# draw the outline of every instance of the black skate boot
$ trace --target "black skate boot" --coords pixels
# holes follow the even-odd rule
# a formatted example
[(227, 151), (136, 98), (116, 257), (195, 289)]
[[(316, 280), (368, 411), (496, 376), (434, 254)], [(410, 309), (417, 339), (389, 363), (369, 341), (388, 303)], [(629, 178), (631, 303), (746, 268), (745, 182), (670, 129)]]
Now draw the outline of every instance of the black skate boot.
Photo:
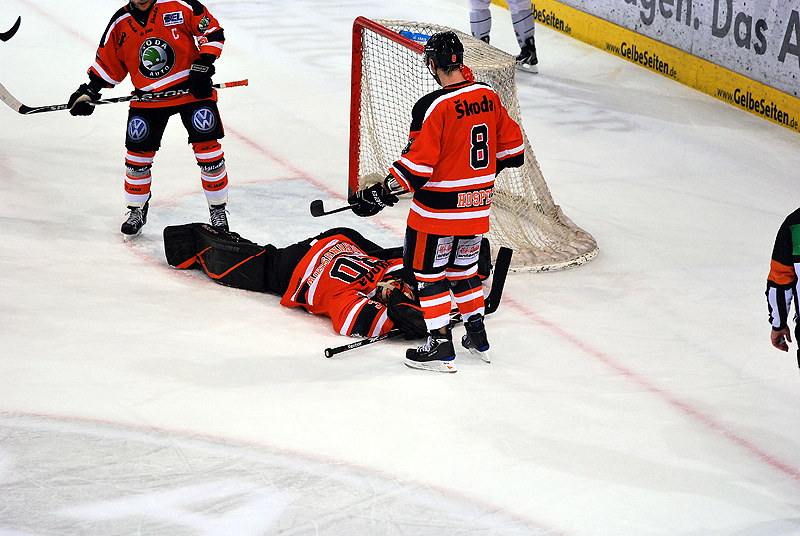
[(226, 207), (226, 203), (218, 205), (209, 205), (210, 217), (210, 222), (213, 227), (229, 232), (229, 227), (227, 219)]
[(469, 320), (464, 323), (466, 333), (462, 338), (461, 344), (473, 354), (477, 356), (487, 363), (490, 362), (488, 351), (490, 346), (487, 337), (483, 320), (483, 316), (479, 315), (473, 315)]
[(535, 42), (533, 37), (529, 37), (522, 48), (520, 54), (516, 58), (516, 65), (519, 70), (536, 74), (538, 71), (538, 61), (536, 53)]
[(408, 349), (406, 353), (406, 358), (405, 363), (408, 367), (422, 370), (426, 370), (449, 373), (453, 373), (457, 372), (454, 361), (455, 357), (455, 352), (452, 341), (452, 334), (448, 328), (447, 333), (442, 333), (437, 330), (431, 331), (426, 344), (415, 349)]
[(150, 195), (145, 203), (142, 207), (134, 206), (128, 206), (129, 211), (127, 220), (121, 225), (121, 232), (129, 237), (134, 237), (140, 234), (142, 227), (146, 224), (149, 205)]

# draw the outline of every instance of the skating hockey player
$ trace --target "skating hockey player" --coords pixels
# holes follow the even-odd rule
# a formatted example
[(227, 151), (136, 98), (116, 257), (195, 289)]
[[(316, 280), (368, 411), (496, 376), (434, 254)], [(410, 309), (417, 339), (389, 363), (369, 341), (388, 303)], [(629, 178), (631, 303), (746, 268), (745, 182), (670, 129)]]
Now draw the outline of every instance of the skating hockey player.
[(444, 372), (455, 372), (455, 351), (449, 326), (452, 293), (467, 330), (461, 342), (465, 348), (486, 358), (489, 344), (484, 325), (484, 297), (476, 270), (482, 234), (487, 232), (495, 177), (504, 167), (520, 167), (524, 162), (524, 143), (520, 127), (510, 118), (497, 93), (488, 85), (467, 80), (462, 73), (463, 45), (452, 31), (434, 34), (424, 47), (425, 60), (431, 73), (442, 88), (420, 99), (413, 107), (409, 142), (385, 180), (352, 195), (348, 200), (357, 216), (371, 216), (398, 201), (397, 193), (413, 192), (405, 239), (404, 264), (415, 275), (429, 336), (426, 345), (407, 351), (405, 364), (409, 367)]
[[(538, 73), (538, 61), (535, 44), (535, 18), (530, 0), (507, 0), (507, 5), (511, 14), (511, 20), (518, 43), (521, 49), (520, 54), (516, 56), (517, 68), (530, 73)], [(490, 8), (491, 0), (470, 0), (470, 26), (472, 35), (489, 43), (492, 18)]]
[(201, 269), (214, 281), (232, 287), (281, 295), (281, 306), (300, 307), (311, 313), (330, 317), (335, 330), (342, 335), (369, 337), (386, 333), (395, 327), (403, 330), (407, 339), (426, 337), (427, 329), (415, 295), (415, 282), (412, 275), (406, 275), (402, 260), (402, 248), (385, 249), (370, 241), (353, 229), (336, 228), (284, 248), (269, 245), (261, 246), (232, 233), (202, 223), (194, 223), (178, 226), (167, 226), (164, 231), (165, 252), (169, 265), (183, 269)]
[(143, 93), (150, 92), (189, 89), (190, 93), (146, 102), (132, 101), (129, 109), (126, 142), (126, 159), (125, 198), (129, 213), (120, 230), (126, 235), (137, 235), (146, 222), (151, 194), (151, 168), (168, 120), (174, 115), (180, 115), (199, 167), (202, 185), (209, 207), (211, 225), (228, 230), (226, 208), (228, 193), (228, 181), (223, 150), (219, 140), (225, 135), (217, 106), (217, 98), (211, 79), (215, 71), (214, 62), (221, 54), (225, 38), (224, 33), (218, 22), (198, 0), (131, 0), (114, 14), (102, 37), (94, 62), (88, 70), (89, 82), (82, 84), (69, 98), (70, 113), (74, 116), (92, 114), (95, 108), (90, 102), (99, 100), (101, 89), (117, 86), (129, 75), (136, 91)]
[[(770, 271), (768, 276), (766, 293), (771, 327), (771, 342), (774, 347), (785, 352), (789, 350), (788, 342), (792, 342), (792, 338), (788, 323), (790, 310), (795, 322), (795, 342), (800, 334), (800, 329), (797, 323), (800, 307), (798, 300), (798, 276), (796, 267), (800, 262), (800, 208), (789, 215), (780, 226), (774, 245), (771, 260)], [(798, 353), (798, 364), (800, 367), (800, 347)]]

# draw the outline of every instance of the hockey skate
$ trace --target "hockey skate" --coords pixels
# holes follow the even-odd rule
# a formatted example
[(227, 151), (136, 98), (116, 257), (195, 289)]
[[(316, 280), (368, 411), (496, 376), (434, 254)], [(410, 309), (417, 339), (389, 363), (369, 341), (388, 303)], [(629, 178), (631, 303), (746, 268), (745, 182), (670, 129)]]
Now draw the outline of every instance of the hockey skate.
[(213, 227), (229, 232), (229, 227), (227, 219), (226, 203), (218, 205), (209, 205), (210, 217), (210, 222)]
[(405, 363), (408, 367), (421, 370), (425, 370), (448, 373), (455, 373), (457, 370), (454, 362), (455, 356), (455, 352), (452, 341), (452, 336), (449, 330), (446, 334), (442, 334), (437, 331), (432, 332), (429, 336), (426, 344), (415, 349), (408, 349), (406, 353), (406, 358)]
[(121, 232), (128, 238), (132, 238), (138, 236), (141, 232), (142, 227), (146, 224), (149, 205), (149, 201), (152, 195), (149, 195), (147, 200), (144, 205), (140, 207), (136, 206), (128, 206), (129, 211), (127, 220), (121, 225)]
[(488, 341), (482, 315), (477, 315), (472, 317), (469, 321), (464, 322), (466, 333), (462, 338), (461, 344), (473, 354), (477, 356), (485, 362), (490, 363), (488, 351), (490, 346)]
[(516, 58), (516, 63), (517, 69), (534, 74), (538, 73), (538, 61), (536, 53), (535, 43), (533, 37), (529, 37), (526, 41), (526, 43), (522, 48), (520, 54)]

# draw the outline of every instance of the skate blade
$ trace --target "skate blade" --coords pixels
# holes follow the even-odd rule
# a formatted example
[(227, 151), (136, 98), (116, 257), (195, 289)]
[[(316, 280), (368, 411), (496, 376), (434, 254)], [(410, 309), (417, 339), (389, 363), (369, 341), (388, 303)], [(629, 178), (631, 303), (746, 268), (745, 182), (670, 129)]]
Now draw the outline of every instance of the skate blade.
[(439, 360), (426, 362), (420, 362), (407, 359), (405, 361), (406, 366), (414, 369), (430, 371), (446, 373), (455, 373), (457, 370), (454, 361), (443, 361)]
[(477, 349), (473, 348), (468, 348), (469, 352), (474, 355), (478, 357), (483, 361), (487, 363), (491, 363), (490, 358), (488, 351), (483, 351), (483, 352)]
[(521, 71), (527, 72), (533, 74), (538, 74), (538, 65), (531, 64), (517, 63), (516, 68)]
[(122, 233), (123, 238), (123, 242), (129, 242), (134, 240), (138, 238), (142, 233), (142, 229), (140, 229), (135, 233), (130, 235)]

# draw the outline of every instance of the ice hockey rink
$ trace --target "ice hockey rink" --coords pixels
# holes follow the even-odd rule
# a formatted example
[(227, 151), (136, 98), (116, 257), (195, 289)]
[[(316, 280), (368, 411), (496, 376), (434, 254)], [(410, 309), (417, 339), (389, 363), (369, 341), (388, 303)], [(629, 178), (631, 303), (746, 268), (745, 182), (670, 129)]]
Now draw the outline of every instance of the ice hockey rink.
[[(494, 358), (491, 365), (459, 352), (457, 375), (409, 370), (401, 361), (409, 343), (395, 338), (325, 359), (322, 349), (351, 341), (334, 333), (328, 319), (280, 307), (278, 297), (217, 286), (199, 273), (172, 270), (163, 258), (163, 227), (209, 218), (193, 156), (179, 121), (171, 123), (154, 166), (150, 219), (138, 241), (124, 243), (118, 229), (126, 214), (123, 197), (125, 104), (102, 106), (88, 119), (57, 112), (23, 116), (0, 104), (0, 535), (368, 535), (751, 536), (800, 534), (800, 376), (793, 349), (788, 355), (771, 348), (764, 290), (774, 236), (785, 216), (800, 205), (798, 135), (539, 25), (536, 30), (540, 75), (516, 74), (524, 127), (557, 205), (597, 240), (601, 253), (585, 266), (554, 273), (509, 275), (500, 309), (486, 321)], [(249, 79), (249, 86), (219, 91), (230, 186), (230, 227), (251, 240), (283, 246), (336, 225), (352, 226), (383, 245), (401, 245), (407, 201), (368, 220), (346, 213), (314, 219), (308, 202), (319, 197), (332, 207), (345, 201), (348, 139), (350, 32), (355, 16), (425, 21), (469, 31), (467, 0), (204, 0), (225, 28), (227, 41), (214, 81)], [(60, 104), (82, 83), (105, 25), (123, 1), (2, 0), (0, 32), (23, 16), (18, 34), (0, 45), (0, 82), (26, 105)], [(494, 6), (493, 44), (513, 54), (518, 50), (507, 11)], [(131, 90), (128, 82), (102, 96), (122, 96)]]

